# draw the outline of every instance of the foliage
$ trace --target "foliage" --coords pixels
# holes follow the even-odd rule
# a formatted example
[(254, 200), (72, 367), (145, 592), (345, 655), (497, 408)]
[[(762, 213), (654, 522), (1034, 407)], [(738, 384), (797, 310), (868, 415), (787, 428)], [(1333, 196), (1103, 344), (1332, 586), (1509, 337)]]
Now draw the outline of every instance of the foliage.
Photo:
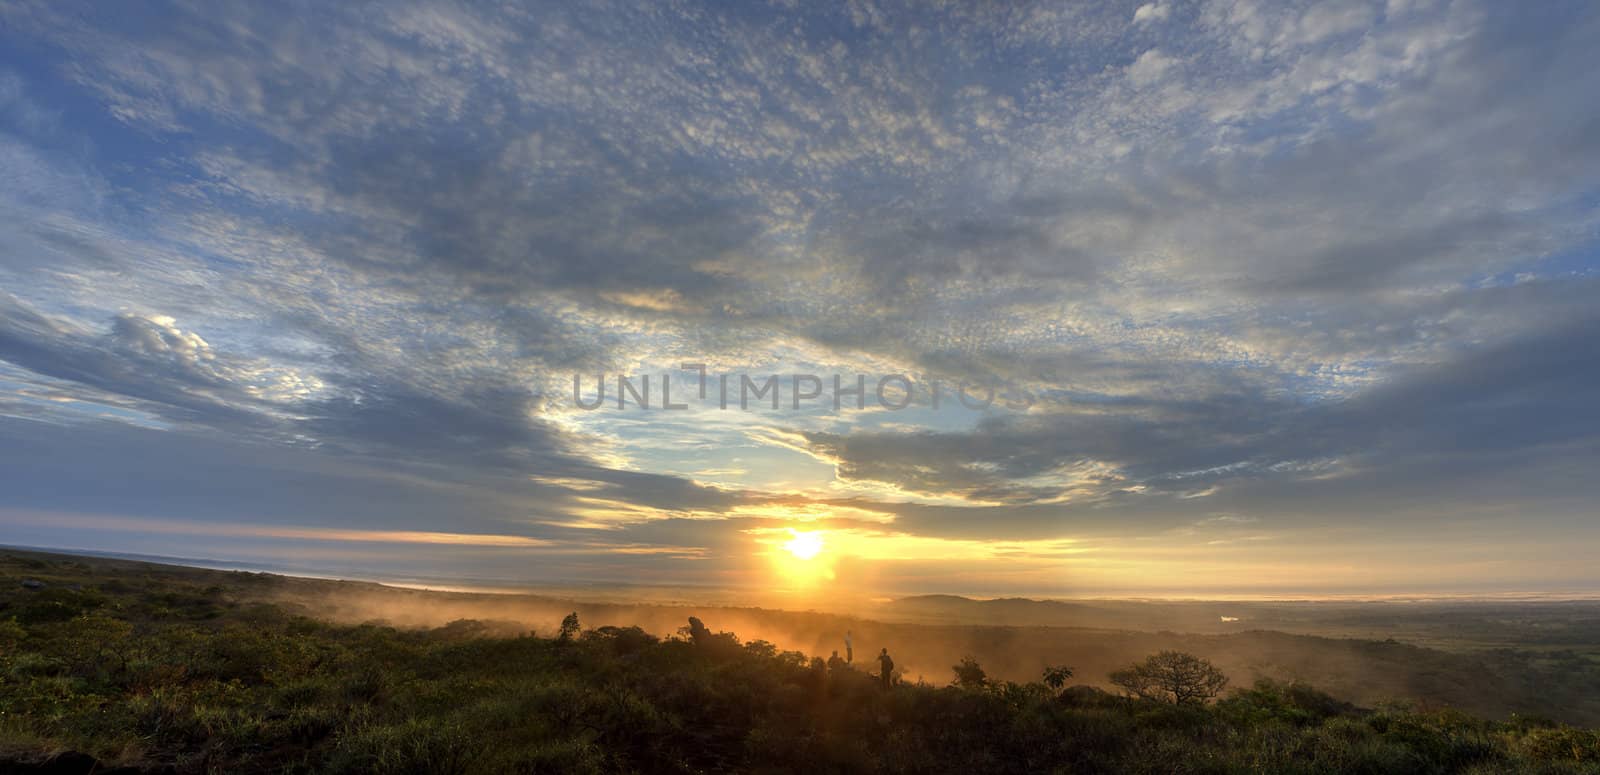
[(575, 611), (566, 615), (563, 619), (560, 625), (557, 639), (562, 642), (568, 642), (577, 637), (580, 633), (581, 626), (578, 615)]
[(660, 639), (637, 627), (603, 627), (550, 638), (511, 636), (488, 622), (460, 621), (430, 630), (404, 630), (380, 625), (338, 626), (298, 616), (276, 607), (240, 603), (229, 590), (119, 577), (35, 604), (38, 589), (0, 588), (0, 771), (18, 771), (54, 752), (71, 751), (105, 765), (180, 772), (337, 773), (871, 772), (876, 773), (1194, 772), (1373, 773), (1600, 773), (1600, 737), (1594, 731), (1521, 718), (1496, 723), (1448, 710), (1360, 709), (1303, 684), (1259, 682), (1211, 705), (1194, 699), (1218, 682), (1191, 664), (1181, 696), (1153, 669), (1179, 660), (1157, 654), (1144, 699), (1069, 684), (1070, 668), (1048, 667), (1038, 683), (994, 680), (971, 658), (955, 666), (957, 687), (904, 684), (885, 690), (863, 669), (826, 663), (757, 639), (746, 644), (695, 619), (680, 638)]
[(983, 688), (987, 683), (987, 677), (985, 672), (974, 657), (969, 655), (965, 657), (956, 665), (952, 667), (955, 677), (952, 685), (962, 688), (975, 689)]
[(1250, 688), (1236, 691), (1233, 695), (1219, 702), (1218, 709), (1223, 715), (1242, 723), (1258, 723), (1270, 720), (1285, 721), (1301, 727), (1321, 723), (1333, 717), (1352, 714), (1356, 711), (1356, 707), (1302, 683), (1283, 683), (1261, 678)]
[(1067, 681), (1074, 677), (1074, 672), (1072, 668), (1064, 666), (1046, 666), (1043, 671), (1042, 678), (1043, 683), (1054, 692), (1060, 694), (1067, 687)]
[(1110, 676), (1111, 682), (1140, 699), (1168, 701), (1175, 704), (1204, 703), (1217, 696), (1228, 682), (1228, 677), (1208, 661), (1190, 654), (1173, 651), (1162, 651), (1133, 666), (1113, 672)]

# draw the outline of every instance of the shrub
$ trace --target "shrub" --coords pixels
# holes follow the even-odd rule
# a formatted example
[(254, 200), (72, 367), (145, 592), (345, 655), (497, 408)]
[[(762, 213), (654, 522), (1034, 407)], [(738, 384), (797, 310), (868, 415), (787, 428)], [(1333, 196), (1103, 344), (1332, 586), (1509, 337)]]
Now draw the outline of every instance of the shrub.
[(968, 689), (981, 689), (987, 684), (987, 677), (985, 672), (974, 657), (969, 655), (963, 658), (957, 665), (953, 666), (954, 677), (953, 685)]
[(1544, 761), (1560, 761), (1586, 763), (1600, 762), (1600, 732), (1589, 729), (1579, 729), (1567, 726), (1559, 726), (1551, 728), (1537, 728), (1529, 730), (1517, 743), (1517, 748), (1532, 758)]
[(1237, 690), (1229, 697), (1218, 703), (1218, 710), (1227, 717), (1241, 724), (1280, 721), (1302, 727), (1321, 723), (1331, 717), (1352, 713), (1356, 710), (1354, 706), (1301, 683), (1282, 683), (1263, 678), (1248, 689)]
[(1066, 688), (1066, 682), (1074, 676), (1074, 672), (1072, 668), (1064, 666), (1046, 666), (1043, 671), (1042, 678), (1045, 685), (1059, 694)]

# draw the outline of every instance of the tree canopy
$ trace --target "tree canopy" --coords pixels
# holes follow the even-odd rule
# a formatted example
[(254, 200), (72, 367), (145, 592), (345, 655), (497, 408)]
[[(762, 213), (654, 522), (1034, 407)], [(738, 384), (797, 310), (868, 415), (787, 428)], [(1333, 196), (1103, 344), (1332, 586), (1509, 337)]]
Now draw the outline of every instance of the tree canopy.
[(1144, 699), (1165, 701), (1177, 704), (1203, 704), (1217, 696), (1228, 683), (1228, 677), (1207, 660), (1190, 654), (1174, 651), (1162, 651), (1134, 665), (1110, 674), (1110, 680), (1131, 695)]

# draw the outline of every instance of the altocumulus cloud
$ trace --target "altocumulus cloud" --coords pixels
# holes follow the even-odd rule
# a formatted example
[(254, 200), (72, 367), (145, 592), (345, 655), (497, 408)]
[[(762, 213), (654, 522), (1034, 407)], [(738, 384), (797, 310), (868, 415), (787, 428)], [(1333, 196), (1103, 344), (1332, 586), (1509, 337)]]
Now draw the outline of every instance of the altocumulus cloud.
[[(752, 535), (798, 523), (907, 542), (1040, 542), (1083, 538), (1105, 552), (1146, 539), (1223, 546), (1191, 525), (1249, 526), (1253, 544), (1292, 542), (1335, 524), (1361, 532), (1355, 546), (1497, 523), (1557, 542), (1592, 512), (1600, 426), (1594, 406), (1600, 101), (1591, 85), (1600, 14), (1588, 3), (1391, 2), (1211, 2), (799, 7), (597, 2), (509, 7), (422, 2), (284, 10), (254, 3), (87, 5), (15, 1), (0, 8), (0, 316), (1, 540), (131, 546), (138, 519), (256, 525), (263, 552), (297, 552), (318, 536), (485, 536), (472, 551), (581, 559), (545, 572), (621, 576), (646, 567), (705, 581), (747, 566)], [(658, 373), (692, 361), (730, 370), (909, 374), (919, 382), (1001, 377), (1041, 398), (1025, 411), (580, 413), (566, 400), (573, 373)], [(1040, 547), (1038, 579), (1074, 583), (1078, 559)], [(244, 527), (213, 532), (195, 551), (244, 552)], [(86, 516), (51, 533), (50, 511)]]

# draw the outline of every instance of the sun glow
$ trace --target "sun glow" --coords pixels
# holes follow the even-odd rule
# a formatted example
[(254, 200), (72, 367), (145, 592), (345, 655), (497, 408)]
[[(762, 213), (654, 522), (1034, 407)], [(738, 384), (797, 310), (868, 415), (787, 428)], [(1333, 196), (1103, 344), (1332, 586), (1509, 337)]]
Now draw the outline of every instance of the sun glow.
[(783, 548), (796, 558), (800, 560), (812, 560), (824, 549), (824, 542), (821, 534), (817, 532), (795, 532), (793, 538), (784, 544)]
[(835, 579), (833, 553), (829, 549), (825, 531), (803, 531), (787, 529), (788, 536), (787, 540), (777, 536), (760, 542), (769, 547), (766, 552), (780, 578), (795, 588), (811, 588)]

